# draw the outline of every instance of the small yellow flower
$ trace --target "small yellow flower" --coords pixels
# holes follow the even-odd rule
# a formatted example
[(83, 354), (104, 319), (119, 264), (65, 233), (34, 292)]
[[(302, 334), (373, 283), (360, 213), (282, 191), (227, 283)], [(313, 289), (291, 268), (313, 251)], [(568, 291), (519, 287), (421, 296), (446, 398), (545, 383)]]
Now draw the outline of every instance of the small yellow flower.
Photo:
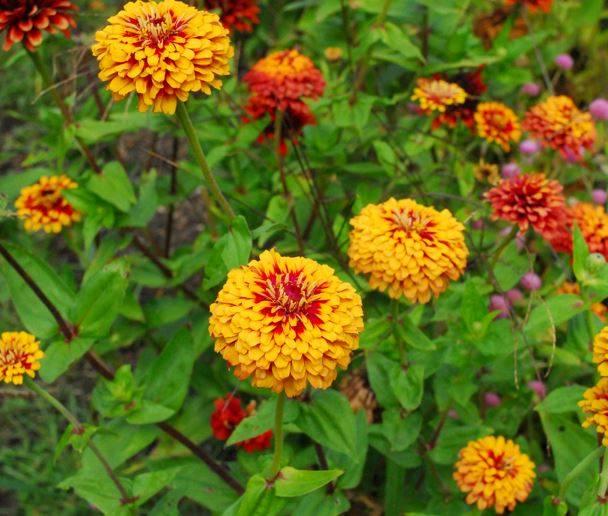
[(62, 229), (80, 220), (81, 216), (61, 194), (65, 190), (77, 188), (77, 184), (64, 174), (57, 176), (43, 176), (34, 184), (23, 188), (15, 204), (19, 218), (25, 221), (25, 230), (32, 232), (42, 229), (47, 233), (59, 233)]
[(333, 62), (338, 61), (342, 58), (343, 54), (342, 48), (338, 47), (327, 47), (324, 52), (325, 57), (328, 61)]
[(501, 178), (499, 168), (497, 164), (488, 163), (482, 160), (474, 166), (474, 176), (479, 182), (486, 183), (486, 182), (494, 186), (500, 183)]
[(506, 151), (510, 151), (510, 142), (517, 142), (521, 137), (521, 131), (520, 124), (516, 115), (512, 110), (503, 104), (495, 102), (483, 102), (478, 104), (474, 117), (476, 124), (478, 134), (483, 138), (489, 142), (494, 142), (500, 145)]
[(596, 426), (596, 431), (603, 436), (603, 445), (608, 447), (608, 378), (603, 376), (595, 386), (586, 390), (583, 396), (585, 398), (577, 403), (588, 417), (581, 425), (585, 428), (592, 426)]
[(96, 33), (96, 43), (91, 50), (98, 60), (100, 69), (99, 78), (104, 81), (116, 100), (122, 99), (131, 93), (136, 93), (139, 100), (139, 111), (145, 111), (151, 106), (155, 112), (174, 114), (178, 101), (186, 101), (190, 93), (200, 91), (211, 95), (211, 87), (219, 89), (222, 84), (220, 77), (229, 75), (229, 61), (233, 54), (228, 31), (222, 24), (217, 14), (199, 10), (177, 0), (163, 0), (159, 2), (138, 0), (126, 4), (118, 14), (109, 18), (107, 26)]
[(234, 375), (241, 379), (252, 378), (252, 385), (286, 393), (290, 398), (299, 395), (309, 384), (318, 389), (328, 388), (335, 379), (338, 367), (346, 368), (350, 361), (351, 352), (358, 347), (359, 334), (363, 327), (363, 316), (361, 299), (350, 284), (341, 281), (330, 267), (302, 257), (284, 257), (273, 250), (262, 252), (259, 258), (242, 267), (232, 270), (211, 309), (209, 324), (210, 335), (215, 339), (215, 349), (234, 369)]
[(598, 371), (601, 376), (608, 377), (608, 326), (606, 326), (595, 336), (593, 344), (593, 362), (598, 364)]
[(44, 357), (44, 353), (40, 350), (39, 343), (33, 335), (25, 332), (3, 332), (0, 336), (0, 382), (9, 383), (20, 386), (23, 382), (23, 375), (25, 374), (31, 378), (35, 378), (35, 372), (41, 368), (39, 360)]
[(411, 99), (418, 102), (424, 111), (434, 111), (445, 112), (447, 107), (453, 105), (459, 105), (464, 103), (467, 97), (466, 91), (457, 84), (438, 79), (419, 78), (415, 89)]
[(351, 219), (350, 245), (348, 251), (351, 267), (360, 274), (369, 275), (369, 283), (372, 288), (387, 292), (391, 298), (405, 297), (412, 302), (425, 303), (446, 290), (451, 280), (457, 280), (465, 270), (468, 253), (464, 237), (464, 227), (448, 210), (438, 211), (431, 207), (422, 206), (411, 199), (396, 200), (392, 198), (382, 204), (365, 206), (360, 214)]
[(518, 502), (524, 502), (532, 489), (535, 476), (534, 470), (535, 466), (528, 456), (520, 451), (519, 446), (512, 441), (501, 436), (489, 436), (468, 443), (459, 453), (459, 459), (455, 465), (454, 479), (462, 492), (467, 493), (466, 502), (470, 505), (476, 504), (479, 510), (494, 509), (498, 514), (502, 514), (506, 509), (512, 511)]

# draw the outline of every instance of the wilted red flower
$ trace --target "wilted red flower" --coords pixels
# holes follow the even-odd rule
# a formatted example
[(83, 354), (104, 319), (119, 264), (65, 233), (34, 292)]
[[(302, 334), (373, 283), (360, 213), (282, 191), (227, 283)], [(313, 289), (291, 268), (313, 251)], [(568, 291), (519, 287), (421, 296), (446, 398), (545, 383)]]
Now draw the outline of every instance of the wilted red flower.
[(496, 102), (483, 102), (478, 104), (474, 117), (478, 134), (488, 142), (494, 142), (498, 144), (506, 151), (510, 151), (510, 142), (518, 142), (521, 136), (520, 124), (514, 112), (504, 104)]
[(552, 6), (553, 0), (505, 0), (505, 5), (509, 6), (514, 5), (519, 3), (527, 7), (530, 12), (536, 12), (540, 10), (546, 13), (550, 12)]
[(77, 7), (68, 0), (0, 0), (0, 32), (6, 31), (3, 49), (8, 50), (16, 43), (23, 41), (28, 50), (33, 51), (42, 41), (44, 31), (51, 33), (62, 32), (68, 37), (70, 28), (77, 26), (72, 16)]
[(260, 9), (257, 4), (257, 0), (205, 0), (205, 7), (210, 10), (219, 8), (221, 21), (226, 28), (235, 32), (252, 32), (253, 26), (259, 23), (259, 16)]
[(524, 130), (528, 131), (545, 145), (559, 151), (565, 159), (577, 161), (581, 160), (584, 149), (590, 149), (594, 144), (596, 136), (595, 126), (590, 113), (581, 112), (576, 106), (570, 97), (564, 96), (551, 96), (547, 100), (532, 107), (526, 114), (522, 126)]
[(557, 181), (547, 179), (545, 175), (541, 173), (534, 174), (521, 174), (509, 179), (503, 179), (500, 184), (486, 193), (485, 197), (491, 204), (493, 209), (492, 218), (505, 220), (517, 224), (523, 233), (530, 227), (547, 238), (567, 225), (568, 215), (562, 185)]
[[(218, 439), (224, 441), (228, 439), (241, 421), (255, 412), (255, 403), (253, 400), (244, 410), (241, 405), (241, 400), (231, 394), (228, 394), (223, 398), (216, 399), (214, 403), (215, 409), (211, 416), (211, 425), (214, 436)], [(272, 439), (272, 431), (268, 431), (257, 436), (235, 444), (249, 452), (260, 451), (269, 447)]]
[[(325, 87), (325, 82), (321, 73), (309, 58), (301, 54), (296, 50), (286, 50), (272, 53), (256, 63), (243, 79), (248, 85), (251, 95), (245, 109), (252, 119), (256, 120), (268, 115), (272, 121), (260, 136), (260, 140), (274, 137), (274, 126), (277, 110), (283, 111), (282, 135), (286, 138), (295, 137), (299, 135), (305, 125), (314, 125), (317, 121), (304, 99), (317, 99), (322, 95)], [(283, 143), (282, 152), (287, 151)]]

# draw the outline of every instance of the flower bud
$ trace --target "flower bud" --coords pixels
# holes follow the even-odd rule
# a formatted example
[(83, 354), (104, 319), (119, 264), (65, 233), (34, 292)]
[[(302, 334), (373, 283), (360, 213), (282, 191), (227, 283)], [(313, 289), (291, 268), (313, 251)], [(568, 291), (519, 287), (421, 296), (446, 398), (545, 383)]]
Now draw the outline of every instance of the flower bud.
[(496, 407), (500, 405), (502, 401), (500, 396), (497, 393), (493, 392), (488, 392), (484, 394), (484, 404), (488, 407)]
[(536, 96), (540, 94), (541, 88), (537, 83), (527, 83), (523, 85), (521, 89), (521, 93), (530, 96)]
[(593, 202), (597, 204), (602, 205), (606, 204), (607, 199), (608, 195), (606, 191), (602, 189), (594, 189), (592, 192), (592, 196)]
[(540, 150), (540, 145), (536, 141), (529, 139), (525, 139), (527, 140), (522, 141), (519, 147), (521, 154), (532, 155), (538, 153)]
[(540, 289), (542, 285), (542, 280), (538, 275), (533, 272), (528, 272), (521, 278), (520, 283), (523, 288), (529, 291), (535, 291)]
[(565, 54), (560, 54), (556, 57), (554, 61), (557, 66), (563, 70), (571, 70), (574, 65), (574, 61), (572, 57), (568, 54), (563, 53)]
[(547, 393), (546, 385), (541, 381), (537, 380), (533, 380), (527, 383), (527, 385), (541, 400), (545, 398)]
[(608, 100), (603, 98), (599, 98), (590, 103), (589, 110), (594, 119), (600, 121), (608, 121)]
[(502, 176), (507, 179), (510, 179), (520, 174), (521, 170), (519, 166), (515, 163), (508, 163), (502, 166), (502, 168), (501, 173), (502, 171)]

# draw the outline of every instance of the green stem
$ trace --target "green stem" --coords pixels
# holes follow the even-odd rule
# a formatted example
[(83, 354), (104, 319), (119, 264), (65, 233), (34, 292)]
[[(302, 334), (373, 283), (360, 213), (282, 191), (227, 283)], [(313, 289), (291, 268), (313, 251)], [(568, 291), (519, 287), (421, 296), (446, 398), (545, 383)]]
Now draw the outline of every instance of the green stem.
[(285, 400), (285, 393), (281, 392), (278, 396), (275, 411), (275, 420), (274, 433), (275, 447), (272, 465), (271, 468), (271, 477), (273, 478), (280, 472), (284, 440), (283, 431), (283, 419)]
[(560, 500), (565, 500), (566, 491), (572, 482), (585, 470), (590, 466), (593, 461), (601, 455), (602, 451), (601, 447), (594, 450), (589, 454), (571, 470), (566, 476), (561, 484), (558, 496)]
[(211, 171), (201, 146), (191, 119), (183, 102), (178, 102), (176, 111), (176, 115), (185, 132), (196, 160), (212, 194), (216, 201), (231, 221), (236, 217), (235, 213), (221, 191)]
[(393, 461), (388, 458), (386, 460), (386, 476), (385, 499), (385, 516), (398, 516), (404, 513), (403, 499), (405, 480), (405, 469), (403, 468)]
[(494, 253), (491, 260), (490, 265), (490, 271), (494, 271), (496, 265), (500, 257), (506, 248), (515, 238), (520, 228), (516, 225), (514, 225), (509, 233), (497, 248)]
[(608, 489), (608, 448), (604, 448), (603, 464), (601, 473), (600, 474), (600, 484), (598, 492), (598, 495), (600, 498), (604, 498)]
[(384, 23), (387, 17), (390, 7), (392, 3), (392, 0), (385, 0), (381, 11), (376, 21), (376, 25), (380, 26)]

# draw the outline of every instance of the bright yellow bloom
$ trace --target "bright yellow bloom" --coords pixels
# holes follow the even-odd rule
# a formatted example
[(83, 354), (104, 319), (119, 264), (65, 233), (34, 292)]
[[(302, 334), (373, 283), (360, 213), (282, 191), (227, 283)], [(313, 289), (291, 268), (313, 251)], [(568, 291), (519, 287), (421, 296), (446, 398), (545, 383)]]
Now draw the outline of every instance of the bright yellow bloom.
[(23, 382), (23, 375), (25, 374), (32, 378), (35, 378), (35, 372), (41, 368), (39, 360), (44, 357), (44, 353), (39, 349), (39, 343), (33, 335), (25, 332), (3, 332), (0, 336), (0, 382), (9, 383), (20, 386)]
[(583, 423), (582, 427), (587, 428), (593, 425), (596, 426), (597, 432), (603, 436), (603, 445), (608, 447), (608, 378), (603, 376), (595, 386), (586, 390), (583, 396), (584, 398), (578, 404), (588, 417)]
[(498, 165), (490, 163), (485, 162), (484, 160), (480, 160), (480, 162), (474, 166), (474, 175), (477, 180), (482, 183), (486, 182), (494, 186), (498, 184), (501, 180), (500, 171)]
[(468, 252), (464, 237), (464, 227), (448, 210), (438, 211), (431, 207), (425, 207), (410, 199), (396, 200), (392, 198), (382, 204), (365, 206), (360, 214), (351, 219), (350, 245), (348, 251), (351, 267), (359, 273), (369, 275), (370, 286), (383, 292), (387, 290), (391, 298), (405, 297), (412, 302), (425, 303), (447, 289), (450, 281), (458, 279), (465, 269)]
[(178, 101), (186, 101), (190, 92), (203, 92), (211, 95), (211, 87), (219, 89), (222, 85), (220, 77), (229, 75), (229, 61), (233, 54), (228, 31), (222, 24), (218, 15), (197, 9), (177, 0), (163, 0), (159, 2), (138, 0), (126, 4), (118, 14), (109, 18), (107, 26), (96, 33), (96, 43), (91, 50), (98, 60), (100, 69), (99, 78), (109, 83), (107, 87), (117, 101), (135, 91), (139, 100), (139, 111), (145, 111), (152, 106), (154, 111), (173, 115)]
[(215, 348), (233, 368), (235, 376), (241, 379), (252, 378), (253, 385), (286, 393), (290, 398), (299, 395), (309, 383), (316, 388), (328, 388), (337, 376), (337, 367), (346, 368), (350, 361), (351, 351), (358, 348), (359, 334), (363, 328), (363, 316), (361, 299), (351, 285), (338, 279), (332, 268), (303, 257), (283, 257), (273, 250), (262, 252), (259, 258), (242, 267), (230, 271), (226, 282), (212, 306), (209, 324), (210, 334), (216, 340)]
[(510, 142), (517, 142), (521, 137), (521, 131), (520, 124), (516, 115), (512, 110), (503, 104), (495, 102), (483, 102), (478, 104), (477, 109), (474, 116), (478, 134), (483, 138), (489, 142), (494, 142), (500, 145), (506, 151), (510, 151)]
[(593, 344), (593, 362), (598, 364), (598, 371), (601, 376), (608, 377), (608, 326), (606, 326), (595, 336)]
[(476, 504), (479, 510), (494, 508), (497, 514), (502, 514), (507, 509), (512, 512), (518, 502), (524, 502), (532, 489), (535, 476), (534, 464), (527, 455), (521, 452), (519, 446), (512, 441), (501, 436), (489, 436), (468, 443), (459, 453), (459, 459), (455, 465), (454, 479), (462, 492), (467, 493), (466, 502), (471, 505)]
[(448, 82), (440, 79), (419, 78), (415, 89), (411, 99), (418, 102), (424, 111), (434, 111), (445, 112), (446, 107), (453, 105), (459, 105), (464, 103), (467, 97), (466, 91), (457, 84)]
[(64, 174), (57, 176), (43, 176), (34, 184), (21, 189), (20, 195), (15, 204), (18, 216), (25, 221), (25, 230), (30, 231), (37, 231), (41, 229), (48, 233), (59, 233), (62, 229), (80, 220), (81, 216), (79, 212), (75, 210), (63, 196), (62, 191), (77, 188), (77, 184)]

